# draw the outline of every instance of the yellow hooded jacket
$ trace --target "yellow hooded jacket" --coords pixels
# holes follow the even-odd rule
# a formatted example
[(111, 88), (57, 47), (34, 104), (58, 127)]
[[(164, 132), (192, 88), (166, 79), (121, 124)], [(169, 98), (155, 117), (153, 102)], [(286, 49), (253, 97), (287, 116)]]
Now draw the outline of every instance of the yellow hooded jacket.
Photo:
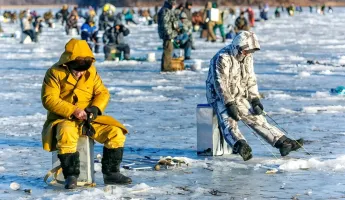
[[(92, 65), (81, 78), (77, 81), (69, 70), (65, 64), (70, 61), (74, 60), (78, 57), (90, 57), (95, 58), (87, 43), (83, 40), (72, 39), (65, 45), (65, 52), (61, 55), (60, 60), (49, 69), (47, 71), (42, 85), (41, 98), (44, 108), (47, 109), (47, 119), (43, 126), (42, 136), (43, 150), (52, 151), (56, 150), (56, 143), (57, 143), (54, 131), (54, 126), (59, 123), (65, 120), (73, 120), (72, 116), (76, 108), (84, 109), (89, 106), (97, 106), (103, 114), (108, 103), (110, 96), (108, 89), (104, 85), (100, 77), (97, 73), (95, 66)], [(124, 134), (128, 133), (127, 129), (119, 122), (110, 116), (100, 115), (92, 122), (115, 126), (121, 128)]]

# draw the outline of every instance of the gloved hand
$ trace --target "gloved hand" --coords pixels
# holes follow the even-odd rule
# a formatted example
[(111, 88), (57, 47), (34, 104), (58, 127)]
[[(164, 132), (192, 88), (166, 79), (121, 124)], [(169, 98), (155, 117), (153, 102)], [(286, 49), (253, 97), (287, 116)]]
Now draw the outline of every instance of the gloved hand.
[(89, 108), (88, 106), (85, 110), (85, 111), (87, 114), (87, 119), (89, 119), (90, 117), (91, 121), (92, 121), (97, 118), (98, 114), (99, 113), (100, 113), (98, 108), (95, 106), (90, 106)]
[(259, 98), (254, 98), (251, 102), (252, 107), (255, 115), (260, 115), (262, 114), (264, 109), (263, 106), (260, 101)]
[(231, 102), (227, 104), (226, 105), (227, 112), (230, 117), (236, 121), (239, 121), (240, 119), (238, 115), (238, 109), (236, 105), (234, 104), (236, 103)]
[(86, 108), (85, 111), (87, 114), (87, 119), (83, 122), (82, 127), (82, 134), (91, 137), (95, 134), (95, 130), (91, 124), (92, 121), (98, 116), (99, 110), (96, 106), (93, 106)]
[(82, 125), (82, 134), (87, 136), (91, 137), (95, 134), (95, 130), (91, 124), (91, 120), (89, 119), (85, 121), (84, 121)]

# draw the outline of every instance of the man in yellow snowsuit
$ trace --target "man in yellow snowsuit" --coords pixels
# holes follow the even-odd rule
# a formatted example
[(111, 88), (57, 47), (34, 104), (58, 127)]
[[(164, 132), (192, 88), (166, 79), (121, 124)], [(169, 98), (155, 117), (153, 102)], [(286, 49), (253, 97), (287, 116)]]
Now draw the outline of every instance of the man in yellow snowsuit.
[(60, 60), (49, 69), (47, 71), (43, 82), (41, 94), (42, 104), (47, 111), (47, 119), (44, 125), (42, 133), (42, 138), (43, 148), (48, 151), (53, 151), (58, 150), (58, 157), (60, 160), (63, 174), (65, 178), (65, 188), (70, 189), (75, 188), (80, 171), (79, 153), (77, 150), (77, 144), (79, 136), (83, 134), (103, 144), (104, 143), (102, 165), (102, 171), (105, 184), (113, 184), (117, 183), (122, 184), (130, 183), (131, 179), (119, 173), (122, 160), (125, 135), (128, 131), (120, 122), (109, 116), (104, 115), (104, 111), (110, 98), (108, 90), (104, 85), (93, 63), (95, 60), (94, 56), (87, 43), (82, 40), (72, 39), (65, 45), (65, 52), (61, 55)]

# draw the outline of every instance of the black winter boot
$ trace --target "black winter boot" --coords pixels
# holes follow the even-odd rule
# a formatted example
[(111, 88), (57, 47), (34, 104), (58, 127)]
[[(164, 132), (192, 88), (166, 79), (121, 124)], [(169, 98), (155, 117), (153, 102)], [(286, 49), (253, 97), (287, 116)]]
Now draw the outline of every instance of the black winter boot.
[(129, 184), (132, 182), (131, 178), (125, 176), (120, 173), (120, 163), (122, 162), (123, 152), (123, 148), (109, 149), (103, 146), (102, 170), (105, 185), (106, 184)]
[(75, 189), (77, 186), (77, 178), (79, 177), (80, 171), (80, 167), (79, 152), (74, 152), (76, 153), (58, 154), (58, 159), (59, 157), (62, 169), (62, 172), (64, 176), (65, 180), (65, 189)]
[(250, 146), (249, 146), (245, 140), (240, 140), (236, 142), (234, 148), (234, 153), (239, 153), (243, 159), (245, 161), (246, 161), (252, 158), (252, 153), (251, 155), (252, 150)]
[(292, 139), (285, 137), (287, 136), (283, 136), (276, 142), (275, 146), (276, 148), (280, 148), (279, 149), (281, 156), (285, 156), (289, 154), (291, 151), (295, 151), (302, 147), (304, 142), (305, 141), (301, 138), (297, 140), (290, 140)]

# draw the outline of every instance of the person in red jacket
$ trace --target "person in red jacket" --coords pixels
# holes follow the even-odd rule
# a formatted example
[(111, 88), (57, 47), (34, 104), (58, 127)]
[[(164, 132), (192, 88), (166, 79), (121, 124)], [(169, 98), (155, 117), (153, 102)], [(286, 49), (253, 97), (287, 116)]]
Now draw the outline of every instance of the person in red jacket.
[(254, 27), (255, 19), (255, 14), (252, 8), (250, 6), (247, 10), (248, 14), (248, 18), (250, 26), (250, 27)]

